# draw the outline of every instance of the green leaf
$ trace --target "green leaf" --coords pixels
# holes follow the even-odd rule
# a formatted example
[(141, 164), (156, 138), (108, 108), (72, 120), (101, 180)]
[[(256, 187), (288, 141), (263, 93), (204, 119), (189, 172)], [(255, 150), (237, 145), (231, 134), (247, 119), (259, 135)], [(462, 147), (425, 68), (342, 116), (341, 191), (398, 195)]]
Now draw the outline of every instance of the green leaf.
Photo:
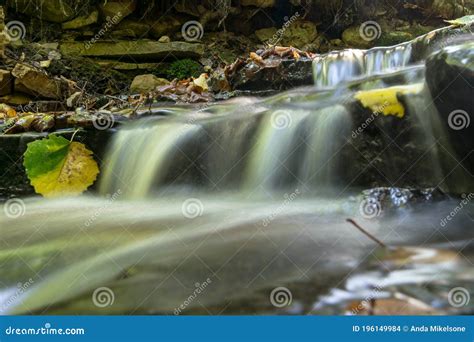
[(41, 194), (46, 197), (54, 197), (68, 195), (77, 195), (81, 193), (94, 183), (99, 172), (97, 164), (92, 157), (92, 152), (86, 148), (82, 143), (72, 142), (64, 138), (55, 135), (51, 135), (47, 138), (29, 143), (27, 150), (24, 155), (24, 165), (28, 176), (37, 193)]

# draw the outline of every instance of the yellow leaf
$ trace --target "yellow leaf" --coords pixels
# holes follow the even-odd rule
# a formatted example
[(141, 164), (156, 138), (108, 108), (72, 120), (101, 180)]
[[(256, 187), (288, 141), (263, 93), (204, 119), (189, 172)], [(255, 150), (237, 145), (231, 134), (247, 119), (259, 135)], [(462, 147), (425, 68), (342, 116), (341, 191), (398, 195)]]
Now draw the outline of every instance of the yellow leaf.
[(29, 144), (25, 157), (24, 164), (32, 185), (34, 186), (36, 192), (46, 197), (51, 197), (79, 195), (94, 183), (99, 172), (98, 166), (92, 156), (92, 152), (85, 147), (85, 145), (77, 142), (70, 142), (63, 138), (52, 135), (49, 139), (34, 142)]
[(381, 89), (370, 90), (364, 91), (360, 91), (355, 94), (355, 98), (361, 102), (363, 106), (377, 113), (381, 113), (384, 115), (393, 115), (402, 118), (405, 114), (405, 108), (398, 98), (399, 95), (410, 94), (418, 94), (423, 88), (423, 84), (423, 83), (406, 86), (397, 86)]
[(194, 79), (193, 83), (197, 86), (201, 88), (203, 91), (207, 91), (208, 89), (207, 78), (207, 74), (203, 73), (204, 74), (201, 74), (199, 78), (195, 79)]

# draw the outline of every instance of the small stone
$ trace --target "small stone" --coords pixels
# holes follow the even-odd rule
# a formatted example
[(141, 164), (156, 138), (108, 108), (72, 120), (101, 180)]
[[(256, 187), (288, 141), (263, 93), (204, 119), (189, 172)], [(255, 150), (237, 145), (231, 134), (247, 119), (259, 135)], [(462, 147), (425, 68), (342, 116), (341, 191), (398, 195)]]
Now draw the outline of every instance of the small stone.
[(146, 74), (144, 75), (140, 75), (135, 77), (130, 87), (130, 93), (147, 93), (154, 90), (159, 86), (167, 85), (170, 83), (167, 79), (159, 78), (152, 74)]
[(161, 43), (170, 43), (171, 41), (170, 37), (168, 36), (162, 36), (158, 41)]

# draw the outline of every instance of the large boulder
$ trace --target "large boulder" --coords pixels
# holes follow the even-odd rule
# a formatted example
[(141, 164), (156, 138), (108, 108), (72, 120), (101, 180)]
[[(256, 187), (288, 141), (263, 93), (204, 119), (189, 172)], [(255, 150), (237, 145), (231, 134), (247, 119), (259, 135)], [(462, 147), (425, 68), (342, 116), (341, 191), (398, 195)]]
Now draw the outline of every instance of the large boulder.
[(431, 93), (435, 105), (438, 110), (442, 123), (450, 137), (450, 142), (458, 156), (459, 161), (468, 169), (471, 174), (474, 174), (474, 110), (473, 112), (474, 104), (473, 89), (474, 83), (474, 44), (472, 41), (466, 43), (445, 48), (428, 59), (426, 65), (427, 66), (426, 75), (427, 83)]
[(78, 15), (80, 11), (87, 7), (91, 0), (7, 0), (7, 6), (18, 12), (47, 21), (61, 23), (72, 19)]

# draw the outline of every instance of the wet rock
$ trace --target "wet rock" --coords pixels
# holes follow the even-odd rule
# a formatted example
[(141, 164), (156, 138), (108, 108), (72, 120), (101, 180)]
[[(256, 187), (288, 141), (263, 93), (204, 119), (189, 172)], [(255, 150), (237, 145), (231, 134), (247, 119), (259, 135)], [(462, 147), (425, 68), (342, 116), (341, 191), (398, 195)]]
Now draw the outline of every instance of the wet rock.
[(18, 12), (47, 21), (59, 23), (65, 22), (72, 19), (79, 14), (80, 11), (87, 7), (89, 0), (11, 0), (7, 0), (7, 6)]
[(380, 187), (363, 191), (362, 195), (363, 199), (368, 205), (372, 205), (374, 210), (378, 210), (378, 211), (394, 209), (409, 206), (418, 203), (428, 202), (436, 200), (441, 200), (447, 197), (438, 189), (434, 188), (420, 189), (414, 189), (391, 187)]
[(241, 90), (261, 91), (268, 90), (284, 90), (293, 88), (298, 86), (309, 85), (313, 84), (312, 71), (312, 59), (304, 57), (297, 60), (288, 58), (275, 63), (275, 67), (261, 67), (257, 64), (252, 62), (245, 65), (235, 76), (231, 78), (230, 82), (232, 89)]
[(127, 56), (137, 60), (144, 60), (154, 58), (165, 58), (171, 56), (176, 58), (183, 57), (190, 57), (198, 58), (204, 54), (204, 47), (202, 44), (182, 42), (161, 43), (156, 41), (146, 40), (126, 41), (121, 40), (117, 41), (98, 41), (92, 44), (85, 44), (78, 42), (67, 42), (60, 45), (60, 52), (67, 55), (77, 55), (87, 57), (96, 57), (115, 58), (124, 60)]
[(90, 13), (90, 14), (82, 16), (80, 16), (70, 21), (63, 23), (62, 26), (63, 29), (76, 29), (84, 27), (95, 23), (98, 21), (99, 13), (96, 9)]
[(0, 96), (8, 95), (11, 94), (12, 89), (13, 79), (10, 71), (0, 69)]
[(121, 0), (117, 1), (107, 1), (103, 4), (99, 6), (100, 11), (104, 18), (110, 18), (115, 17), (119, 21), (123, 20), (126, 17), (135, 11), (137, 4), (137, 0)]
[(49, 77), (43, 70), (37, 69), (22, 63), (18, 63), (13, 70), (12, 74), (15, 78), (15, 82), (14, 86), (15, 90), (31, 95), (51, 99), (60, 99), (67, 95), (68, 95), (70, 85), (69, 82), (63, 79)]
[(427, 83), (444, 127), (450, 138), (450, 141), (457, 154), (460, 161), (469, 171), (473, 176), (474, 172), (474, 141), (473, 137), (474, 133), (474, 99), (472, 95), (472, 91), (474, 84), (474, 43), (470, 42), (459, 45), (448, 47), (442, 50), (428, 59), (426, 64), (427, 66), (426, 75)]
[(140, 75), (135, 77), (130, 87), (130, 93), (147, 93), (156, 89), (157, 87), (167, 85), (170, 83), (167, 79), (159, 78), (154, 75), (150, 74)]

